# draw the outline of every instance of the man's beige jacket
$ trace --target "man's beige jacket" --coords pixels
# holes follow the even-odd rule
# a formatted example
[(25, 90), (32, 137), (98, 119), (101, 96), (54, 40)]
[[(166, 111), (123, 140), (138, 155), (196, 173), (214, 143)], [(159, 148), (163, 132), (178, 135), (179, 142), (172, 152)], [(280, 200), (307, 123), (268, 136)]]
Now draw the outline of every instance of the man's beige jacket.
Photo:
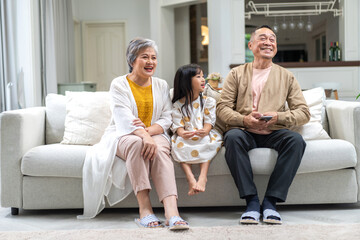
[[(273, 64), (267, 81), (262, 91), (258, 106), (258, 112), (262, 113), (269, 112), (278, 112), (278, 122), (269, 129), (275, 130), (303, 125), (309, 121), (310, 117), (310, 112), (302, 93), (300, 86), (292, 73), (284, 68), (276, 64)], [(243, 122), (244, 117), (252, 112), (253, 100), (251, 83), (252, 79), (252, 75), (253, 63), (247, 63), (232, 69), (226, 78), (217, 107), (217, 117), (216, 128), (223, 133), (233, 128), (245, 128)], [(288, 108), (285, 107), (287, 102)]]

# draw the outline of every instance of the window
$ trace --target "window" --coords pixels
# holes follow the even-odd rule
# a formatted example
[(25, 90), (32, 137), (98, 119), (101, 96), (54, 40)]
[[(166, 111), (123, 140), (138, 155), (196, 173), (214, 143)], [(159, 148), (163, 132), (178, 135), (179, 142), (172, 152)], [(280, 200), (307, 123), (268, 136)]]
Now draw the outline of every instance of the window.
[(318, 61), (326, 61), (326, 37), (325, 33), (321, 33), (321, 34), (316, 36), (315, 39), (315, 60)]

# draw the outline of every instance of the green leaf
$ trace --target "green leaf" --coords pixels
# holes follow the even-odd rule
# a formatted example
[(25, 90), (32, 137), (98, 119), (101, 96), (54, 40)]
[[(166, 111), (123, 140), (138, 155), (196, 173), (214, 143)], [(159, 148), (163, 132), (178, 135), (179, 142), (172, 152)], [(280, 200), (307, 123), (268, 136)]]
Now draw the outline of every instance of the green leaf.
[(359, 94), (356, 98), (356, 101), (360, 96), (360, 92)]

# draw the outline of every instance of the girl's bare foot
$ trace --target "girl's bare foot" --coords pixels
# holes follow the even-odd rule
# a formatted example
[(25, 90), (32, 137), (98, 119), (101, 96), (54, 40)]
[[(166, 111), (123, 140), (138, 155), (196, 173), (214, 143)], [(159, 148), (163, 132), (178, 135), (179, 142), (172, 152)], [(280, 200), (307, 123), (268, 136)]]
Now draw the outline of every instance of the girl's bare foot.
[(205, 192), (206, 185), (207, 181), (207, 177), (202, 177), (200, 176), (197, 183), (196, 182), (196, 186), (195, 189), (199, 192)]
[(188, 194), (190, 196), (197, 194), (198, 192), (196, 189), (196, 187), (197, 183), (195, 178), (193, 179), (188, 181), (189, 185), (189, 189)]

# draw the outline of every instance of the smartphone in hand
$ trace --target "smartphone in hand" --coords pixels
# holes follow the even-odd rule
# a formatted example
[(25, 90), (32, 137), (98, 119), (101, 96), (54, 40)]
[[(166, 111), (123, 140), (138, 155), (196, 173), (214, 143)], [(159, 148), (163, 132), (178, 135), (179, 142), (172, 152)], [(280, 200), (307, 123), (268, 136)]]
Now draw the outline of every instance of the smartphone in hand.
[(272, 116), (263, 116), (259, 118), (259, 120), (263, 120), (267, 122), (268, 121), (272, 119)]

